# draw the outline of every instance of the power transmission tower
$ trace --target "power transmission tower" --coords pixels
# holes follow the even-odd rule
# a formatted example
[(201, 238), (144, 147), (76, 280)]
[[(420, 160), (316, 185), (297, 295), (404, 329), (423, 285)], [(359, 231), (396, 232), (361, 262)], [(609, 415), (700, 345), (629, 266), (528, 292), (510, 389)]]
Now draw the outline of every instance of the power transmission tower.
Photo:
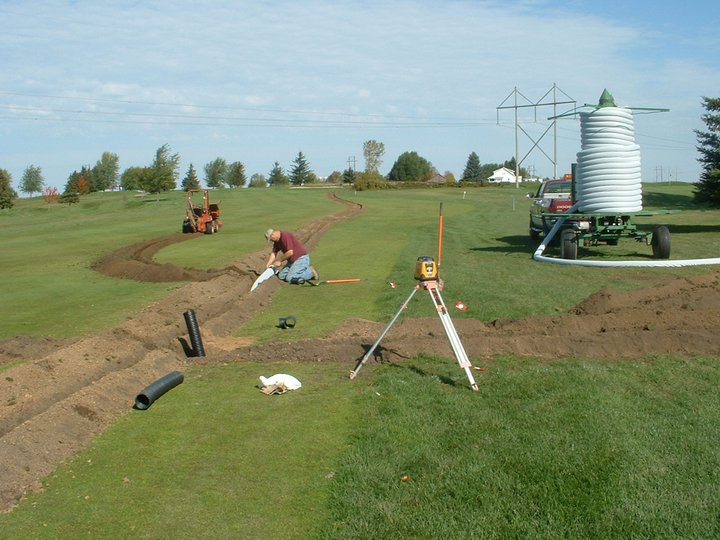
[(355, 170), (356, 160), (355, 156), (350, 156), (347, 161), (348, 165), (348, 169), (352, 170), (353, 171)]
[[(516, 87), (501, 103), (497, 108), (497, 123), (499, 124), (500, 109), (514, 109), (515, 141), (515, 169), (516, 187), (519, 187), (519, 170), (521, 164), (536, 147), (541, 151), (553, 165), (553, 175), (557, 179), (557, 106), (572, 104), (573, 110), (576, 106), (576, 101), (569, 96), (554, 83), (551, 89), (546, 92), (538, 101), (534, 102), (522, 94)], [(536, 141), (520, 124), (518, 117), (518, 110), (522, 108), (534, 108), (535, 123), (537, 120), (537, 109), (543, 106), (553, 106), (552, 122)], [(533, 143), (532, 148), (519, 160), (519, 131), (523, 132)], [(552, 127), (553, 133), (553, 154), (552, 158), (538, 145)], [(561, 93), (567, 100), (558, 100), (557, 92)], [(518, 104), (518, 95), (527, 103)], [(513, 97), (513, 105), (505, 104)]]

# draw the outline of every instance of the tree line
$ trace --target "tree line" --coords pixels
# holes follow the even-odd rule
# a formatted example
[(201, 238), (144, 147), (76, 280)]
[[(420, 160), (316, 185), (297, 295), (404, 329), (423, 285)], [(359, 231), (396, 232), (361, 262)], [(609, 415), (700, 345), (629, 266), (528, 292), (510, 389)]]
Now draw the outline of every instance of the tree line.
[[(30, 195), (42, 192), (45, 198), (75, 203), (80, 194), (111, 189), (140, 190), (155, 194), (177, 188), (180, 154), (173, 154), (167, 143), (156, 150), (154, 161), (147, 167), (129, 167), (120, 175), (118, 154), (104, 152), (93, 168), (85, 166), (70, 174), (62, 194), (49, 192), (51, 188), (45, 188), (41, 168), (30, 164), (25, 170), (19, 184), (19, 190)], [(327, 182), (353, 184), (357, 190), (389, 187), (394, 182), (422, 182), (438, 176), (451, 186), (458, 183), (450, 171), (441, 176), (430, 162), (415, 152), (405, 152), (398, 157), (387, 176), (382, 176), (379, 171), (385, 151), (384, 143), (369, 139), (363, 145), (365, 171), (357, 171), (349, 166), (344, 172), (335, 171), (327, 178)], [(208, 188), (257, 187), (312, 184), (320, 180), (311, 168), (305, 154), (299, 152), (287, 174), (276, 160), (267, 177), (261, 174), (253, 174), (248, 181), (244, 166), (240, 161), (229, 163), (223, 158), (217, 158), (204, 166), (205, 182)], [(705, 131), (695, 130), (702, 169), (699, 181), (695, 184), (694, 195), (696, 202), (713, 207), (720, 207), (720, 98), (703, 97)], [(515, 171), (515, 158), (501, 164), (493, 163), (481, 164), (477, 153), (473, 151), (468, 157), (460, 182), (482, 184), (501, 166)], [(12, 188), (12, 176), (7, 170), (0, 168), (0, 209), (11, 208), (18, 193)], [(200, 184), (195, 167), (191, 163), (181, 183), (182, 189), (198, 189)], [(520, 168), (520, 174), (527, 178), (527, 170)]]

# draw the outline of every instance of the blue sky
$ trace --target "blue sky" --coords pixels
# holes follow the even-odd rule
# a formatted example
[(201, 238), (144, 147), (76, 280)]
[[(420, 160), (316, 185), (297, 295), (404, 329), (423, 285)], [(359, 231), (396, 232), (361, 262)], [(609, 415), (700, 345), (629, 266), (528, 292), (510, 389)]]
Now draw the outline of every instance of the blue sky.
[[(558, 99), (594, 104), (606, 87), (622, 106), (667, 108), (671, 111), (635, 117), (636, 142), (640, 145), (644, 180), (696, 180), (700, 172), (694, 129), (704, 129), (702, 96), (720, 97), (720, 8), (716, 1), (524, 1), (334, 0), (223, 2), (209, 0), (173, 1), (0, 0), (4, 31), (0, 35), (0, 167), (11, 171), (15, 188), (28, 164), (41, 167), (47, 184), (62, 188), (71, 172), (95, 164), (105, 150), (117, 153), (121, 168), (149, 165), (163, 143), (181, 156), (180, 178), (192, 162), (202, 179), (204, 165), (217, 157), (245, 163), (247, 174), (268, 174), (276, 160), (287, 170), (301, 150), (319, 177), (346, 168), (354, 156), (356, 169), (363, 169), (362, 142), (372, 139), (385, 143), (383, 174), (404, 151), (416, 151), (441, 171), (461, 175), (469, 154), (476, 151), (483, 163), (504, 161), (515, 155), (514, 111), (497, 108), (518, 88), (519, 104), (536, 103), (556, 85)], [(568, 172), (580, 148), (579, 121), (565, 118), (557, 123), (557, 173)], [(524, 165), (542, 177), (554, 175), (553, 162), (537, 149), (528, 154), (534, 143), (521, 132), (518, 151)], [(519, 123), (536, 140), (549, 128), (553, 107), (522, 108)], [(539, 146), (553, 158), (552, 129)]]

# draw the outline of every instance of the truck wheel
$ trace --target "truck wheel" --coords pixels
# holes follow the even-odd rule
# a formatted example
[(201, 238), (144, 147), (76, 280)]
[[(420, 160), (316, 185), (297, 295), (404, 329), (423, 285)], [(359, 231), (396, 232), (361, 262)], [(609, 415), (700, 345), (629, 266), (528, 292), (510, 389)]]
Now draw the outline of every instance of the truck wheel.
[(205, 225), (205, 234), (211, 234), (214, 232), (213, 229), (213, 223), (211, 222), (207, 222)]
[(531, 240), (535, 241), (539, 239), (540, 235), (539, 232), (534, 229), (532, 225), (532, 220), (530, 220), (529, 229), (529, 233)]
[(670, 259), (670, 248), (671, 246), (669, 229), (665, 226), (656, 226), (653, 231), (651, 243), (652, 246), (653, 258), (658, 259)]
[(573, 260), (577, 259), (577, 239), (576, 234), (571, 230), (567, 229), (562, 231), (561, 238), (561, 257), (564, 259), (568, 259)]

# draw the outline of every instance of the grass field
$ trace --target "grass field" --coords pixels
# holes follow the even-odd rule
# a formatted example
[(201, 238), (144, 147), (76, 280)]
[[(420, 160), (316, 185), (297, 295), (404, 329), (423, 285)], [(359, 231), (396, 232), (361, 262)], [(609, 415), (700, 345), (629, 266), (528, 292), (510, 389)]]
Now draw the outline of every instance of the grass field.
[[(488, 367), (490, 380), (478, 394), (443, 382), (463, 377), (452, 360), (419, 356), (407, 365), (376, 367), (348, 385), (346, 365), (248, 364), (191, 368), (184, 382), (148, 413), (130, 412), (44, 482), (44, 492), (30, 496), (15, 512), (0, 516), (0, 537), (185, 538), (522, 538), (709, 538), (720, 537), (720, 403), (717, 358), (684, 359), (668, 357), (622, 362), (559, 358), (552, 362), (510, 357), (494, 358)], [(574, 268), (534, 262), (527, 232), (528, 203), (523, 190), (505, 189), (445, 189), (339, 193), (364, 205), (364, 212), (328, 232), (311, 255), (323, 278), (361, 277), (361, 283), (313, 288), (282, 287), (269, 307), (235, 332), (267, 341), (279, 339), (271, 326), (291, 308), (301, 323), (285, 340), (322, 336), (342, 321), (354, 317), (386, 322), (412, 288), (415, 258), (436, 253), (439, 203), (443, 204), (444, 225), (442, 271), (448, 297), (462, 298), (470, 309), (452, 316), (488, 320), (564, 312), (600, 288), (642, 288), (671, 277), (707, 273), (708, 267), (645, 269)], [(175, 192), (157, 200), (114, 194), (92, 194), (75, 207), (48, 207), (40, 200), (21, 200), (13, 210), (0, 212), (4, 250), (1, 291), (7, 315), (0, 336), (81, 336), (116, 324), (180, 284), (121, 283), (88, 270), (91, 261), (118, 247), (180, 230), (184, 195)], [(338, 209), (321, 191), (251, 190), (220, 192), (225, 226), (219, 234), (175, 245), (159, 253), (157, 260), (200, 268), (221, 267), (243, 254), (267, 248), (261, 234), (269, 225), (292, 229)], [(671, 227), (674, 259), (716, 257), (720, 249), (720, 212), (693, 207), (690, 185), (645, 185), (646, 208), (683, 210), (660, 218)], [(290, 371), (308, 384), (302, 390), (273, 400), (253, 388), (258, 375)], [(650, 247), (623, 241), (618, 246), (587, 249), (581, 256), (591, 258), (647, 258)], [(429, 316), (429, 307), (417, 300), (408, 309), (407, 317)], [(659, 223), (652, 218), (641, 218), (643, 228)]]

